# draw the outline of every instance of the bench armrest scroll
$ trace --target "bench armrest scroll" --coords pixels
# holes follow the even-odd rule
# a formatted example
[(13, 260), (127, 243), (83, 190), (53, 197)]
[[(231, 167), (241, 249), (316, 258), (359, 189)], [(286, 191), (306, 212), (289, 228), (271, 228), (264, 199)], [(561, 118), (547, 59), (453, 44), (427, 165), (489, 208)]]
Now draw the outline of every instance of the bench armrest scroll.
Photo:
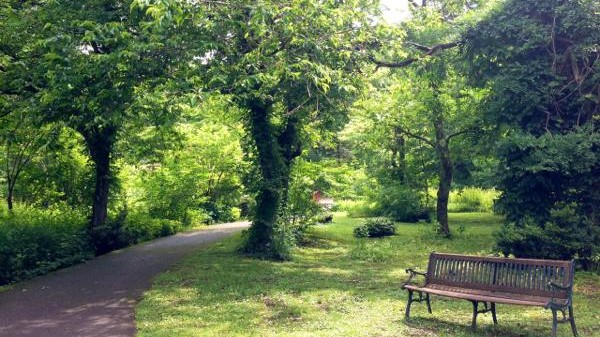
[(425, 272), (420, 272), (410, 268), (406, 269), (405, 271), (410, 274), (409, 275), (408, 279), (402, 284), (402, 288), (407, 285), (410, 284), (414, 277), (418, 275), (421, 276), (427, 277), (427, 273)]

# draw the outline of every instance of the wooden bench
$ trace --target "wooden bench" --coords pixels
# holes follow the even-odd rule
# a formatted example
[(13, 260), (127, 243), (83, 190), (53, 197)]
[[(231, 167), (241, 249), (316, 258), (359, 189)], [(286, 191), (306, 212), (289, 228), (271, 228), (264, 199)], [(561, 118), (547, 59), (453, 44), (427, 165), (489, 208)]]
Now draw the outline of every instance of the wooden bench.
[[(491, 312), (494, 324), (497, 324), (496, 303), (545, 307), (553, 312), (552, 336), (556, 336), (558, 323), (570, 322), (573, 335), (577, 336), (572, 303), (572, 293), (574, 270), (574, 261), (565, 261), (485, 257), (437, 253), (430, 254), (427, 272), (423, 273), (410, 269), (405, 270), (411, 275), (401, 288), (408, 290), (408, 302), (406, 308), (405, 317), (409, 319), (412, 302), (426, 302), (429, 314), (431, 311), (430, 294), (468, 300), (473, 303), (472, 329), (476, 329), (477, 314)], [(423, 285), (413, 284), (413, 278), (418, 275), (424, 276), (425, 280)], [(558, 312), (562, 312), (562, 318), (558, 319)], [(479, 309), (480, 302), (484, 306)], [(416, 292), (418, 297), (413, 296)]]

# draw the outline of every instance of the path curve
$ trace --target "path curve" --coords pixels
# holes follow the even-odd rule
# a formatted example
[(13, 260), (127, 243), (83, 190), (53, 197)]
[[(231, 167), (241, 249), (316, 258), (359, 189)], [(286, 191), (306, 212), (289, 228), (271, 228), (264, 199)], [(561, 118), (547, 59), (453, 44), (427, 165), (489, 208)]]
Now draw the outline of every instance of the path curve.
[(155, 275), (165, 270), (200, 246), (215, 241), (247, 227), (248, 222), (239, 222), (211, 226), (207, 229), (177, 234), (107, 254), (90, 261), (25, 282), (16, 285), (10, 290), (0, 293), (0, 336), (5, 337), (97, 337), (130, 337), (135, 335), (134, 307), (144, 292), (150, 287), (152, 279)]

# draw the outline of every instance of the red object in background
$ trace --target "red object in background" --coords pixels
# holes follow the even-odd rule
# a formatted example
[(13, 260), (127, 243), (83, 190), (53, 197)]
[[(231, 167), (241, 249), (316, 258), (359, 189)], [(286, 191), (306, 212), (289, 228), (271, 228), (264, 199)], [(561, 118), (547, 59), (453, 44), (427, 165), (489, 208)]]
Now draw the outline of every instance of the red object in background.
[(312, 197), (313, 201), (318, 202), (321, 200), (321, 192), (318, 190), (313, 192)]

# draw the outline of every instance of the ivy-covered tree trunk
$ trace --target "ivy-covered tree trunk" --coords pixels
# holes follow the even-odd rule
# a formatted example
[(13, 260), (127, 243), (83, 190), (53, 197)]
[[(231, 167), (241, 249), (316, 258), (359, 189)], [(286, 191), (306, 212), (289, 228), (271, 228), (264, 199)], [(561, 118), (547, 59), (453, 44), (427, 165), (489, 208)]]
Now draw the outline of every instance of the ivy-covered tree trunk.
[(283, 205), (287, 199), (287, 189), (289, 185), (289, 177), (291, 162), (299, 153), (299, 149), (295, 119), (289, 119), (283, 132), (278, 136), (269, 119), (271, 107), (269, 103), (253, 101), (248, 104), (251, 113), (250, 120), (250, 131), (257, 148), (258, 162), (261, 174), (261, 182), (256, 201), (256, 212), (243, 249), (247, 253), (269, 259), (281, 259), (285, 258), (280, 246), (276, 245), (275, 231)]
[(436, 214), (439, 225), (439, 233), (449, 237), (451, 234), (448, 221), (448, 207), (449, 197), (453, 175), (453, 170), (449, 147), (449, 139), (445, 135), (443, 119), (442, 116), (436, 116), (433, 122), (435, 131), (435, 148), (439, 161), (439, 182), (437, 194)]
[(104, 224), (108, 215), (108, 205), (111, 180), (111, 154), (116, 132), (114, 127), (107, 127), (102, 130), (97, 130), (89, 132), (81, 132), (84, 136), (90, 155), (95, 167), (95, 187), (92, 205), (92, 213), (89, 225), (91, 229), (95, 228)]
[(269, 120), (269, 111), (271, 107), (263, 102), (253, 101), (248, 103), (250, 111), (250, 124), (251, 134), (257, 148), (258, 163), (262, 177), (256, 201), (256, 210), (252, 225), (249, 230), (247, 240), (245, 244), (244, 251), (251, 254), (271, 258), (280, 258), (273, 241), (274, 228), (277, 222), (282, 190), (282, 178), (286, 175), (282, 156), (273, 133), (273, 128)]

